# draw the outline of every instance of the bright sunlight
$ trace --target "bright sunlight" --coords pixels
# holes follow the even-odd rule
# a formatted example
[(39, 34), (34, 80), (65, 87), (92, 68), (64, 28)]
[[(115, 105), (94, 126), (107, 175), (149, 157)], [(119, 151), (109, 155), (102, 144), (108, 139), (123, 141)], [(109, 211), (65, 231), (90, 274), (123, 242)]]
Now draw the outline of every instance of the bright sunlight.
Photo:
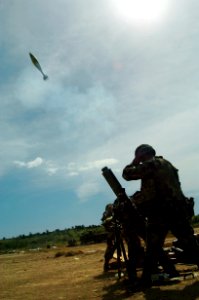
[(151, 23), (156, 22), (162, 19), (167, 11), (169, 4), (170, 0), (112, 0), (112, 4), (115, 8), (118, 14), (122, 17), (127, 21), (130, 21), (138, 24), (141, 23)]

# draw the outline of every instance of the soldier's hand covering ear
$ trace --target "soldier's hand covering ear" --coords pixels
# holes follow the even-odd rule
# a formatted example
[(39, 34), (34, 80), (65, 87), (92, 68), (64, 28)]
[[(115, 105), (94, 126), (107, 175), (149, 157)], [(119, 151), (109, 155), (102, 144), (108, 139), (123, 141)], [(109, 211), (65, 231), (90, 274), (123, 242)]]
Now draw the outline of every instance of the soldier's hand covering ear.
[(132, 166), (137, 166), (140, 162), (140, 158), (139, 157), (135, 157), (132, 162)]

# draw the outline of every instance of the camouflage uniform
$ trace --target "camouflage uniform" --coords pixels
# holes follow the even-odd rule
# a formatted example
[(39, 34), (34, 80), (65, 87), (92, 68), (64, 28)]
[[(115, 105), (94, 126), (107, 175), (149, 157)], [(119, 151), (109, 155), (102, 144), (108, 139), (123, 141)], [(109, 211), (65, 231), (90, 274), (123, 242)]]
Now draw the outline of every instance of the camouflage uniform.
[(113, 204), (107, 204), (104, 212), (101, 219), (102, 223), (102, 224), (105, 228), (107, 232), (107, 244), (104, 256), (104, 271), (108, 271), (109, 269), (109, 261), (111, 260), (116, 249), (115, 243), (115, 239), (113, 219)]
[(199, 266), (199, 248), (195, 238), (193, 229), (190, 224), (190, 215), (188, 214), (189, 202), (182, 192), (177, 170), (171, 163), (160, 156), (155, 156), (155, 150), (150, 159), (136, 162), (135, 159), (131, 164), (126, 166), (123, 171), (123, 178), (127, 180), (136, 180), (141, 179), (141, 191), (136, 193), (132, 197), (139, 211), (148, 219), (146, 240), (147, 248), (143, 276), (149, 277), (151, 274), (154, 267), (158, 260), (164, 259), (162, 249), (166, 236), (169, 230), (180, 240), (183, 241), (184, 248), (195, 257), (195, 263)]

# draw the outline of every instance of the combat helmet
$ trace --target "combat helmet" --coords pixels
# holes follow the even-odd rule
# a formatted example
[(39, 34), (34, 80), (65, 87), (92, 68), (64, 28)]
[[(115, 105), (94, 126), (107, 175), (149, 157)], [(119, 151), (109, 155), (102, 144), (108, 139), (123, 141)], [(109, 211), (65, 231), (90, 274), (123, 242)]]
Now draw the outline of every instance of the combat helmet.
[(142, 144), (136, 148), (135, 153), (135, 157), (143, 157), (145, 155), (150, 155), (155, 156), (156, 154), (156, 152), (153, 147), (147, 144)]

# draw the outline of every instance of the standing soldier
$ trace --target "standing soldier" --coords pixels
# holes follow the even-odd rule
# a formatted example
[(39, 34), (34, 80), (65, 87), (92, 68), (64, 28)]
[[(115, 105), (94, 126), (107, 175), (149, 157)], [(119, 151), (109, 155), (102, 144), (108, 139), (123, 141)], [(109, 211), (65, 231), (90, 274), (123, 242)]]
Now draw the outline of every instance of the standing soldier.
[(110, 268), (109, 263), (112, 258), (114, 253), (116, 249), (115, 240), (114, 226), (113, 221), (113, 203), (112, 205), (111, 203), (106, 205), (105, 210), (101, 218), (102, 224), (105, 228), (107, 232), (107, 244), (104, 256), (104, 271), (107, 272)]
[[(194, 259), (196, 264), (199, 266), (199, 248), (198, 243), (194, 235), (194, 231), (190, 223), (191, 216), (189, 211), (193, 212), (192, 201), (190, 205), (189, 199), (185, 197), (182, 191), (178, 175), (178, 170), (168, 161), (161, 156), (156, 156), (156, 152), (150, 145), (142, 144), (135, 151), (135, 157), (131, 163), (124, 168), (123, 173), (123, 178), (127, 180), (137, 180), (141, 179), (141, 190), (134, 195), (133, 200), (141, 213), (148, 219), (147, 230), (147, 245), (143, 272), (142, 279), (144, 284), (149, 285), (151, 284), (151, 275), (154, 267), (160, 259), (164, 242), (167, 234), (169, 230), (181, 241), (184, 246), (184, 250), (189, 252)], [(173, 275), (175, 276), (175, 270)]]

